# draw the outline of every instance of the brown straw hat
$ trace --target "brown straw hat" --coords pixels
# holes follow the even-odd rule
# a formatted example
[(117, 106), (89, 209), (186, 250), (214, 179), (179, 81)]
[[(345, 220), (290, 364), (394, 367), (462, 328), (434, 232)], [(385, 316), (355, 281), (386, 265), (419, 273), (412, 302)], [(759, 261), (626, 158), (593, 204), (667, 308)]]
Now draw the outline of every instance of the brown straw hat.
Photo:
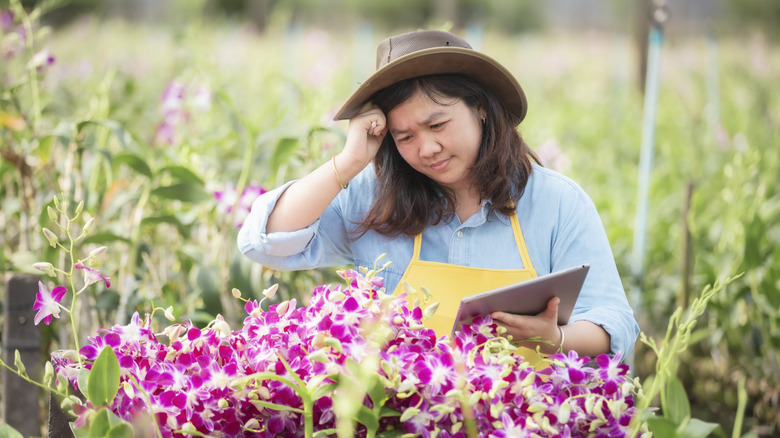
[(448, 32), (433, 30), (423, 30), (410, 32), (390, 37), (381, 42), (377, 49), (377, 71), (363, 82), (335, 115), (334, 120), (342, 120), (352, 118), (374, 93), (400, 81), (412, 78), (438, 74), (460, 74), (471, 78), (490, 88), (497, 97), (503, 100), (509, 111), (517, 115), (520, 121), (525, 117), (527, 110), (527, 102), (522, 88), (510, 72), (495, 60), (473, 49), (465, 40)]

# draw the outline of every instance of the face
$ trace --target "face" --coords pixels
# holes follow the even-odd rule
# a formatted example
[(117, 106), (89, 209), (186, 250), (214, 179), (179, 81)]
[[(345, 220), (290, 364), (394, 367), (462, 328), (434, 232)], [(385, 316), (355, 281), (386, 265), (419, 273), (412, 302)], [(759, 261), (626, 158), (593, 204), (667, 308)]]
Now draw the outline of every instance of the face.
[(458, 193), (469, 188), (471, 181), (471, 169), (476, 160), (482, 137), (482, 115), (480, 111), (469, 107), (460, 99), (438, 99), (445, 104), (436, 103), (420, 91), (390, 111), (387, 115), (388, 127), (400, 154), (411, 167), (442, 185), (451, 189)]

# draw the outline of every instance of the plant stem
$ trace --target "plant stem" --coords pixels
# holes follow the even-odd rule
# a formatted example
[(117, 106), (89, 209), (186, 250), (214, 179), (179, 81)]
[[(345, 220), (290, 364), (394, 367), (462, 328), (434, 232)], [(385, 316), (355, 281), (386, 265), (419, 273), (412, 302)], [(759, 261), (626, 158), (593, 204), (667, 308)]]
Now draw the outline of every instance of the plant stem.
[(52, 388), (29, 378), (26, 373), (22, 373), (15, 369), (11, 367), (0, 358), (0, 364), (21, 378), (30, 383), (43, 389), (51, 392), (59, 396), (64, 397), (68, 397), (68, 393), (62, 393), (58, 391), (54, 388)]

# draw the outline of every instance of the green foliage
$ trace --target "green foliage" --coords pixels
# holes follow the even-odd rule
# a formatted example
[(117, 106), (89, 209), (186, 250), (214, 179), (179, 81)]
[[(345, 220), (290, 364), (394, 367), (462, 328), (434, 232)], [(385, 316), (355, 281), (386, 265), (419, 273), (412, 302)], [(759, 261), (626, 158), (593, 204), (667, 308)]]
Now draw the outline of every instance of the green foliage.
[(118, 360), (113, 350), (109, 347), (105, 347), (95, 361), (92, 368), (89, 373), (85, 390), (87, 398), (95, 406), (107, 406), (112, 402), (118, 391), (120, 383), (119, 366)]

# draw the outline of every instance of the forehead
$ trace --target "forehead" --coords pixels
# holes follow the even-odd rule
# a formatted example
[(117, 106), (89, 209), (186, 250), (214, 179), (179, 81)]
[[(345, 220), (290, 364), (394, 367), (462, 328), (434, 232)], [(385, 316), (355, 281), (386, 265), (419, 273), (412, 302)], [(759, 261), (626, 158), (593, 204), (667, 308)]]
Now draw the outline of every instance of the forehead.
[(437, 95), (432, 98), (425, 93), (418, 90), (414, 94), (391, 110), (387, 115), (388, 124), (391, 130), (396, 129), (407, 129), (411, 127), (406, 125), (422, 125), (434, 121), (433, 119), (451, 114), (465, 108), (465, 105), (461, 99), (450, 97)]

